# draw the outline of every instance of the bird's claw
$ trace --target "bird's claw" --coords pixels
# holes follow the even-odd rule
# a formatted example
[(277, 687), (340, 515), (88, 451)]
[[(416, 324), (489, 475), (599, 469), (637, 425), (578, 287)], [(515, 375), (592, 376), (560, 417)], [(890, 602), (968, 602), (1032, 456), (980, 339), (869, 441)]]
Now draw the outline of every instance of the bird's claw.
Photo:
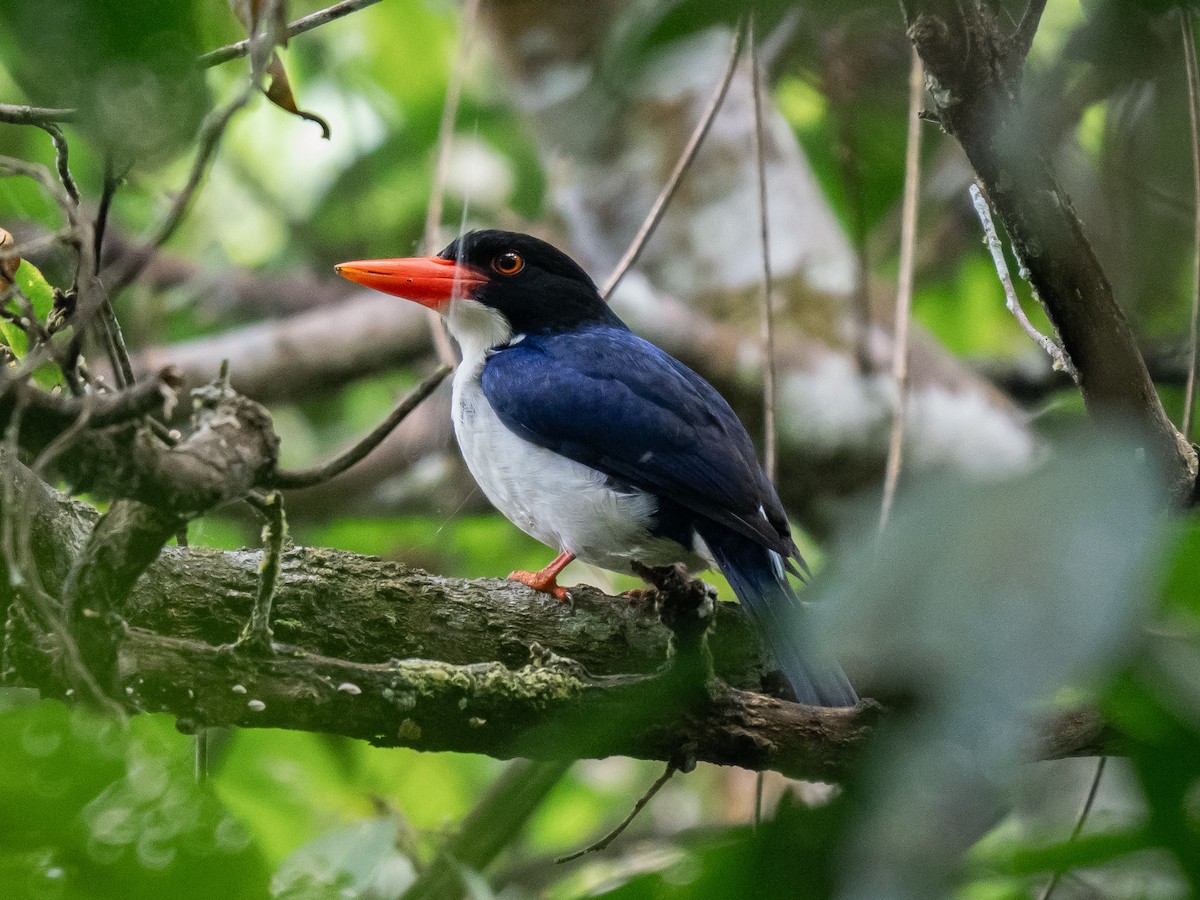
[(507, 576), (508, 580), (521, 583), (539, 592), (549, 594), (562, 602), (567, 603), (571, 602), (569, 590), (558, 585), (555, 575), (542, 572), (514, 571)]

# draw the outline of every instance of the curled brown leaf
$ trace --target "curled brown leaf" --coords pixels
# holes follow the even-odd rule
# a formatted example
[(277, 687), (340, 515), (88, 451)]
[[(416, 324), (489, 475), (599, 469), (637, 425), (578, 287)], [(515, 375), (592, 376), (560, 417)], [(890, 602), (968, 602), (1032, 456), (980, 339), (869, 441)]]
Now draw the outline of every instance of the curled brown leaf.
[(18, 269), (21, 263), (21, 257), (14, 252), (15, 246), (15, 240), (11, 233), (0, 227), (0, 291), (6, 290), (10, 287)]

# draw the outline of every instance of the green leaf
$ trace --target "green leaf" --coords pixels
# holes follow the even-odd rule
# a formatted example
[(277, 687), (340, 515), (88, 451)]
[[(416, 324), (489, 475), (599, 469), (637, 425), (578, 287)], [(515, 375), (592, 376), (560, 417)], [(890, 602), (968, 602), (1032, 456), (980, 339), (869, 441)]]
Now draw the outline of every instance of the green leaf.
[(190, 765), (189, 739), (176, 731), (172, 720), (162, 716), (137, 716), (125, 727), (107, 718), (53, 701), (29, 702), (29, 692), (16, 693), (0, 689), (0, 849), (0, 897), (61, 897), (73, 900), (185, 898), (261, 898), (266, 891), (267, 871), (244, 829), (212, 795), (194, 782)]
[[(53, 289), (34, 265), (27, 260), (22, 260), (14, 278), (14, 283), (29, 300), (39, 322), (44, 323), (53, 303)], [(28, 341), (25, 332), (14, 324), (5, 320), (0, 320), (0, 328), (4, 341), (19, 360), (28, 352)], [(7, 307), (20, 315), (23, 311), (15, 300), (10, 300)]]
[(122, 0), (0, 0), (0, 48), (6, 67), (32, 104), (79, 109), (79, 124), (123, 160), (131, 158), (156, 162), (172, 157), (190, 142), (209, 103), (203, 71), (194, 63), (201, 49), (196, 22), (197, 11), (208, 5), (180, 0), (134, 3)]
[(846, 848), (857, 861), (851, 895), (878, 896), (888, 884), (897, 896), (942, 896), (957, 872), (959, 855), (997, 821), (1036, 743), (1039, 718), (1065, 688), (1098, 690), (1129, 657), (1149, 613), (1165, 498), (1154, 469), (1134, 440), (1111, 428), (1060, 445), (1040, 468), (999, 481), (967, 482), (941, 476), (916, 486), (899, 502), (886, 532), (877, 536), (875, 508), (867, 531), (830, 561), (827, 581), (817, 589), (838, 620), (829, 636), (862, 692), (892, 704), (896, 712), (877, 733), (867, 781), (872, 787), (869, 806)]
[[(14, 277), (14, 283), (30, 302), (39, 322), (44, 325), (54, 302), (54, 290), (35, 266), (27, 260), (23, 260)], [(29, 350), (28, 337), (21, 328), (6, 320), (0, 319), (0, 341), (8, 346), (17, 359), (23, 358)], [(48, 390), (61, 383), (61, 371), (52, 364), (44, 364), (34, 371), (33, 379), (40, 386)], [(25, 313), (15, 300), (10, 300), (7, 308), (19, 314)]]

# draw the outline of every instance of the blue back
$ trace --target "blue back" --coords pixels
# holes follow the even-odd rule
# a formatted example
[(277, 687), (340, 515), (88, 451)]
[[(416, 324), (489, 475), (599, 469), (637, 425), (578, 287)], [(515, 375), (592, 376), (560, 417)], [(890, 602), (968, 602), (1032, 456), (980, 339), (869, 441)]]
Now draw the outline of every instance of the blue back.
[(729, 405), (707, 381), (660, 349), (618, 324), (597, 324), (569, 331), (528, 335), (514, 344), (493, 351), (482, 369), (482, 390), (503, 423), (518, 435), (737, 532), (789, 558), (797, 555), (778, 496), (759, 466), (751, 440)]

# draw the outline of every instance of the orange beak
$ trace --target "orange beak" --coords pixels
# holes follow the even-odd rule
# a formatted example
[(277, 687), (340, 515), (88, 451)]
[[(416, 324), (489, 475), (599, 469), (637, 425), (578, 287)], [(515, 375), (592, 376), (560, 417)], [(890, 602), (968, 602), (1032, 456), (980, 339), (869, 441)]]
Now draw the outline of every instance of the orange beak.
[(434, 256), (426, 257), (353, 261), (335, 265), (335, 271), (347, 279), (370, 288), (416, 302), (431, 309), (441, 311), (454, 298), (468, 298), (481, 286), (489, 280), (487, 276), (475, 269), (464, 264)]

